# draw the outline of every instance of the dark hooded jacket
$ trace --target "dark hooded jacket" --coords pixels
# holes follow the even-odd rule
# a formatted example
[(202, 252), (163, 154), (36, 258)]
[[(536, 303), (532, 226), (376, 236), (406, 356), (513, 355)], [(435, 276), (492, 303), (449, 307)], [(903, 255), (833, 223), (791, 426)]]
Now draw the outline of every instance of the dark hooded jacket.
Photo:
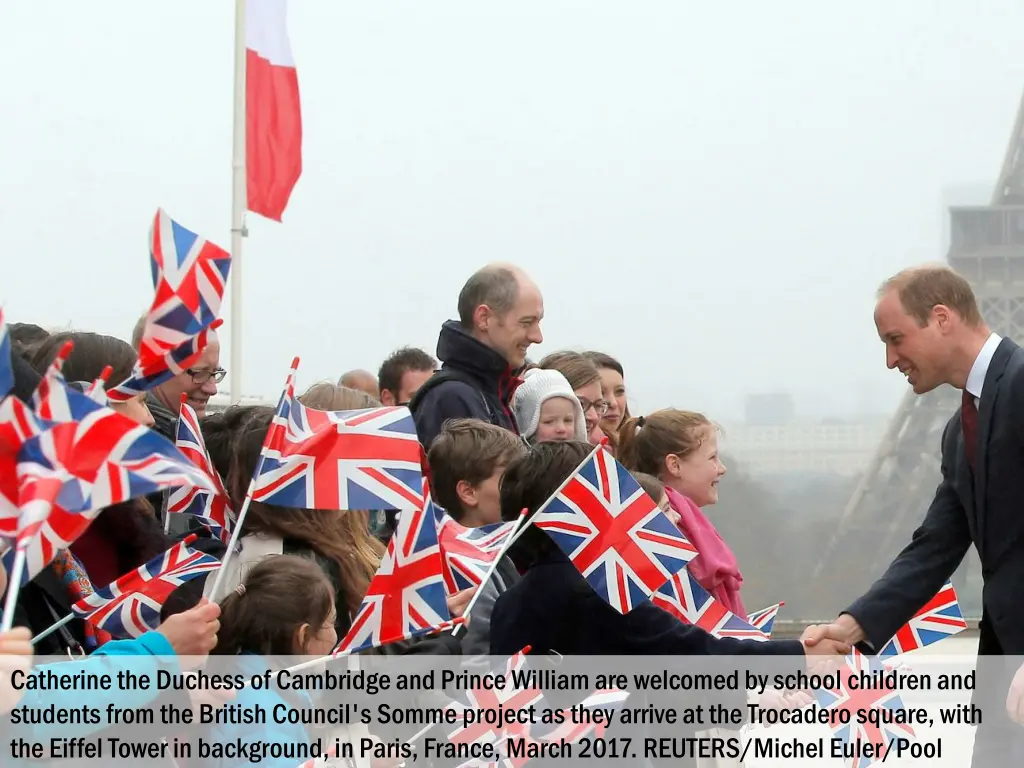
[(458, 321), (451, 320), (443, 323), (437, 346), (437, 356), (442, 362), (442, 368), (419, 389), (409, 406), (413, 414), (420, 442), (427, 450), (448, 419), (474, 418), (502, 427), (518, 434), (518, 428), (510, 405), (514, 391), (520, 382), (504, 357), (469, 334)]

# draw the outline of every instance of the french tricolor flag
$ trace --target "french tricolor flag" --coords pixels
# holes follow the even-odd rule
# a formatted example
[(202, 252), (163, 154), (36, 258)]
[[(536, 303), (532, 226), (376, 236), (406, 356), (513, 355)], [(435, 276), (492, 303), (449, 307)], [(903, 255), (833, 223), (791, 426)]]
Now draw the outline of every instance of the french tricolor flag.
[(246, 139), (247, 209), (279, 222), (302, 170), (302, 126), (298, 80), (287, 31), (287, 0), (245, 0), (246, 88)]

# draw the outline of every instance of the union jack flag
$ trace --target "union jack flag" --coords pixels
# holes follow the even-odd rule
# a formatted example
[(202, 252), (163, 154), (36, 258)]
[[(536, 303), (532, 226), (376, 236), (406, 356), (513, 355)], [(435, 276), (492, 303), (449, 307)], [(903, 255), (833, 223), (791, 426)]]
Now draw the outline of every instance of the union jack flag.
[(202, 332), (212, 330), (219, 314), (230, 270), (231, 258), (227, 251), (201, 238), (175, 221), (161, 209), (157, 209), (150, 232), (150, 258), (155, 297), (147, 316), (142, 336), (138, 362), (131, 378), (109, 391), (107, 396), (116, 401), (123, 401), (151, 388), (188, 368), (207, 345), (208, 340)]
[[(87, 483), (72, 472), (65, 464), (75, 465), (73, 424), (56, 424), (40, 419), (20, 400), (8, 397), (0, 405), (0, 496), (3, 500), (0, 528), (4, 549), (15, 541), (19, 550), (28, 550), (39, 535), (54, 540), (53, 554), (59, 543), (68, 543), (81, 534), (99, 513), (101, 507), (90, 505)], [(39, 570), (49, 563), (48, 559), (37, 566)]]
[(698, 554), (696, 549), (669, 520), (658, 506), (642, 489), (630, 473), (615, 460), (607, 450), (598, 446), (545, 504), (533, 516), (532, 523), (547, 533), (569, 557), (594, 590), (621, 613), (626, 613), (647, 598)]
[(335, 651), (335, 655), (351, 653), (428, 633), (451, 622), (443, 579), (441, 554), (433, 515), (428, 511), (418, 509), (402, 514), (386, 552), (347, 634)]
[(105, 386), (113, 370), (111, 366), (106, 366), (101, 372), (100, 376), (95, 380), (84, 393), (94, 401), (101, 404), (105, 404), (107, 399)]
[(72, 613), (116, 637), (138, 637), (146, 632), (156, 630), (160, 623), (160, 612), (164, 603), (173, 591), (182, 584), (219, 568), (220, 563), (216, 558), (189, 547), (198, 537), (191, 535), (136, 570), (122, 576), (113, 583), (96, 591), (72, 605)]
[(785, 604), (781, 602), (771, 606), (752, 613), (747, 616), (747, 622), (756, 628), (760, 630), (767, 636), (771, 636), (775, 619), (779, 610)]
[[(77, 418), (70, 410), (71, 403), (62, 397), (62, 387), (54, 388), (54, 382), (66, 384), (62, 371), (64, 365), (73, 349), (74, 344), (73, 340), (68, 340), (59, 349), (33, 395), (33, 406), (38, 416), (45, 420), (56, 421), (71, 421)], [(84, 392), (92, 401), (106, 405), (105, 385), (113, 369), (109, 365), (104, 367), (99, 376)]]
[(768, 639), (767, 633), (753, 626), (744, 619), (728, 610), (702, 587), (687, 569), (675, 574), (659, 589), (651, 595), (652, 603), (675, 616), (684, 623), (700, 627), (713, 636), (722, 638), (727, 637), (764, 641)]
[(231, 256), (227, 251), (200, 237), (174, 220), (161, 208), (155, 214), (150, 233), (150, 255), (155, 298), (148, 315), (139, 356), (143, 361), (161, 358), (170, 351), (178, 348), (207, 328), (218, 318), (231, 266)]
[(112, 402), (125, 402), (156, 387), (185, 371), (197, 361), (211, 341), (215, 340), (214, 332), (222, 324), (222, 320), (216, 320), (206, 329), (176, 348), (166, 353), (162, 357), (143, 361), (140, 357), (128, 379), (106, 391), (106, 396)]
[(165, 512), (189, 514), (194, 516), (226, 544), (230, 538), (230, 530), (235, 520), (235, 514), (230, 505), (230, 501), (219, 474), (213, 465), (206, 448), (196, 413), (187, 403), (183, 394), (176, 434), (176, 447), (197, 467), (205, 472), (216, 490), (211, 492), (204, 488), (185, 485), (169, 490)]
[(59, 379), (50, 379), (44, 406), (52, 413), (71, 416), (74, 420), (58, 422), (41, 419), (18, 400), (9, 397), (0, 406), (0, 536), (17, 540), (18, 549), (26, 550), (29, 568), (43, 568), (58, 549), (68, 546), (105, 507), (183, 483), (191, 483), (209, 486), (210, 481), (165, 438), (64, 385)]
[[(469, 706), (457, 701), (446, 707), (459, 713), (468, 709), (498, 714), (499, 710), (516, 711), (535, 705), (544, 698), (540, 689), (516, 686), (516, 677), (526, 673), (526, 654), (529, 649), (524, 649), (510, 657), (499, 672), (507, 681), (504, 689), (482, 687), (470, 689), (464, 692)], [(509, 727), (492, 716), (490, 724), (484, 716), (467, 725), (458, 725), (448, 733), (449, 741), (456, 744), (497, 744), (507, 732)], [(528, 738), (528, 731), (516, 734)]]
[[(839, 671), (840, 687), (834, 690), (817, 689), (813, 691), (818, 706), (823, 709), (849, 710), (849, 724), (844, 725), (837, 722), (833, 729), (833, 737), (847, 745), (869, 743), (882, 746), (886, 751), (880, 755), (870, 757), (865, 755), (845, 760), (849, 768), (863, 768), (885, 759), (888, 750), (896, 739), (910, 739), (916, 737), (912, 727), (904, 724), (884, 722), (880, 725), (859, 721), (870, 719), (862, 715), (876, 710), (887, 710), (897, 712), (906, 709), (898, 690), (876, 686), (868, 687), (858, 684), (851, 685), (851, 678), (857, 679), (859, 684), (861, 674), (872, 675), (886, 669), (881, 661), (854, 650), (845, 660), (845, 664)], [(882, 716), (874, 719), (881, 721), (895, 718)]]
[(967, 626), (961, 611), (956, 593), (951, 581), (947, 581), (940, 591), (905, 624), (883, 648), (879, 656), (886, 657), (908, 652), (927, 646), (965, 630)]
[(319, 411), (304, 407), (294, 396), (294, 367), (265, 442), (263, 457), (258, 467), (252, 499), (263, 503), (287, 507), (330, 510), (361, 510), (422, 509), (423, 483), (420, 446), (412, 417), (407, 407), (388, 407), (351, 411)]
[(437, 526), (439, 543), (443, 557), (445, 582), (449, 595), (481, 584), (489, 569), (510, 535), (518, 527), (516, 522), (499, 523), (475, 528), (466, 528), (449, 516), (444, 509), (436, 505), (428, 497), (427, 506), (433, 512)]
[(12, 358), (12, 350), (9, 332), (4, 317), (2, 309), (0, 309), (0, 396), (4, 396), (13, 389), (14, 381)]
[[(594, 730), (597, 737), (603, 736), (607, 728), (606, 724), (596, 725), (577, 715), (573, 715), (572, 710), (563, 710), (564, 722), (556, 726), (541, 737), (543, 741), (562, 743), (578, 742), (581, 738)], [(596, 690), (575, 707), (587, 710), (601, 709), (606, 711), (611, 710), (617, 711), (623, 707), (630, 693), (619, 689), (614, 688)]]

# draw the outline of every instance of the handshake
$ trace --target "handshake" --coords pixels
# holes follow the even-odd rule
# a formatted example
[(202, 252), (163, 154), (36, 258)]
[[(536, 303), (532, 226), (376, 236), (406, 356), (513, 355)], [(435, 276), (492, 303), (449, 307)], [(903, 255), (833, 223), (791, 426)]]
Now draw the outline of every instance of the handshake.
[(830, 624), (809, 625), (800, 636), (800, 641), (804, 648), (809, 670), (820, 673), (837, 667), (852, 650), (853, 646), (865, 639), (865, 634), (855, 619), (848, 614), (843, 614)]

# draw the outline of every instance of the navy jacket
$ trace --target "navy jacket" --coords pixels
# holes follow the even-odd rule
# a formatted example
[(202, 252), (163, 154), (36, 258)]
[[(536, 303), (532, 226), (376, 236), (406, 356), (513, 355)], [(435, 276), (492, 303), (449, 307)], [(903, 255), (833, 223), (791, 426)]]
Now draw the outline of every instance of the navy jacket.
[(442, 325), (437, 347), (437, 357), (443, 362), (440, 371), (424, 384), (410, 403), (420, 442), (427, 450), (448, 419), (475, 418), (519, 433), (510, 405), (513, 393), (519, 382), (504, 357), (472, 336), (456, 321), (448, 321)]
[(684, 624), (649, 601), (642, 603), (626, 614), (619, 613), (595, 592), (560, 549), (546, 554), (527, 570), (523, 577), (498, 598), (492, 611), (490, 625), (490, 650), (493, 655), (510, 656), (530, 644), (533, 653), (557, 652), (562, 655), (644, 655), (670, 656), (687, 655), (798, 655), (803, 669), (803, 645), (794, 639), (760, 642), (730, 638), (715, 638), (700, 628)]

